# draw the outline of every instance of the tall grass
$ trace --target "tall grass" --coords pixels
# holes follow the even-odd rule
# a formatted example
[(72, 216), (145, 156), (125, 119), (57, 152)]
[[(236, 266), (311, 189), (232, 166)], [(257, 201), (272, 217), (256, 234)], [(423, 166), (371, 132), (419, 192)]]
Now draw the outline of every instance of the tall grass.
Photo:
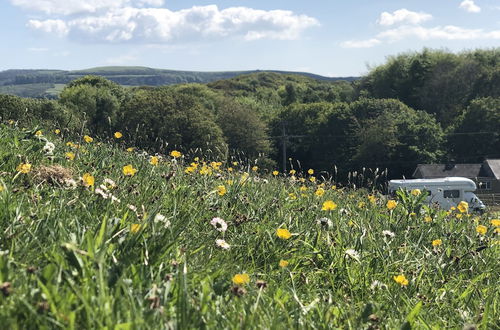
[[(500, 328), (500, 258), (499, 230), (491, 214), (479, 216), (465, 212), (432, 209), (421, 204), (422, 196), (401, 193), (396, 208), (389, 210), (385, 196), (364, 189), (338, 188), (333, 181), (313, 181), (308, 173), (263, 175), (246, 164), (210, 164), (214, 160), (174, 158), (167, 149), (156, 167), (150, 163), (151, 155), (126, 151), (127, 143), (122, 141), (114, 145), (95, 140), (76, 147), (54, 133), (42, 131), (41, 137), (33, 130), (21, 129), (6, 124), (0, 126), (0, 323), (6, 328), (258, 328), (420, 328), (424, 329), (461, 328), (469, 324), (482, 329)], [(211, 224), (216, 216), (228, 224), (225, 232)], [(94, 185), (87, 186), (80, 180), (86, 172), (95, 178)], [(131, 165), (138, 171), (132, 176), (123, 175), (124, 165)], [(23, 162), (33, 165), (27, 174), (15, 170)], [(287, 239), (278, 237), (276, 229), (287, 229), (292, 235)], [(51, 155), (43, 151), (48, 140), (56, 146)], [(321, 210), (327, 199), (336, 203), (332, 210)], [(215, 243), (222, 239), (230, 246), (227, 250)], [(235, 274), (248, 274), (248, 280), (239, 281)], [(408, 282), (396, 281), (401, 274)], [(72, 160), (67, 159), (69, 151), (76, 157)]]

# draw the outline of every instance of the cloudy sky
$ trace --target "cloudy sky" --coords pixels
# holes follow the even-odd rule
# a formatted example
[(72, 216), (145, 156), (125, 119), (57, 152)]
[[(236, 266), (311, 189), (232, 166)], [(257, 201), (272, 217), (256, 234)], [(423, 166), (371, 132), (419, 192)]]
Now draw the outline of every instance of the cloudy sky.
[(0, 70), (24, 68), (79, 69), (98, 66), (119, 65), (136, 65), (178, 70), (216, 71), (266, 69), (305, 71), (331, 76), (347, 76), (365, 74), (369, 67), (384, 62), (386, 56), (427, 47), (458, 51), (466, 49), (500, 47), (500, 0), (309, 0), (226, 0), (222, 1), (206, 0), (0, 0), (1, 43)]

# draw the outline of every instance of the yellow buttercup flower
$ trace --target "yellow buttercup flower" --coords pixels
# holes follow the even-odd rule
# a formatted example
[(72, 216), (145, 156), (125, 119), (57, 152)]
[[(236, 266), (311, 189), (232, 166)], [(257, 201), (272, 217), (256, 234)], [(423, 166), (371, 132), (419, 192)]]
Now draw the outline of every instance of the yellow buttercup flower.
[(217, 192), (219, 196), (223, 196), (225, 195), (227, 191), (224, 185), (219, 185), (217, 188)]
[(286, 240), (290, 238), (292, 236), (289, 230), (281, 228), (278, 228), (276, 232), (276, 235), (281, 239)]
[(466, 213), (468, 210), (468, 203), (464, 201), (462, 201), (458, 204), (457, 209), (462, 213)]
[(499, 227), (500, 227), (500, 219), (492, 219), (490, 222), (492, 226)]
[(278, 176), (279, 174), (279, 172), (275, 170), (275, 171), (272, 172), (273, 177), (274, 176)]
[(419, 196), (421, 194), (421, 190), (419, 189), (413, 189), (411, 192), (412, 195), (415, 196)]
[(126, 176), (134, 176), (138, 170), (133, 167), (133, 166), (129, 164), (123, 167), (123, 174)]
[(287, 267), (289, 264), (290, 263), (286, 260), (281, 259), (279, 263), (279, 266), (283, 268)]
[(437, 239), (432, 241), (432, 246), (435, 247), (442, 245), (442, 241), (441, 239)]
[(54, 132), (57, 136), (58, 135), (61, 133), (60, 129), (55, 129)]
[(323, 211), (331, 211), (336, 209), (338, 205), (331, 200), (328, 200), (323, 203), (322, 208)]
[(485, 235), (487, 232), (488, 228), (486, 226), (482, 225), (478, 225), (476, 228), (476, 232), (481, 235)]
[(26, 174), (30, 172), (32, 167), (32, 165), (28, 163), (21, 163), (16, 167), (16, 171)]
[(134, 151), (134, 147), (129, 147), (125, 150), (128, 152), (130, 152)]
[(313, 175), (314, 174), (314, 170), (312, 169), (310, 169), (307, 171), (309, 175)]
[(170, 156), (175, 157), (173, 158), (178, 158), (182, 156), (181, 152), (177, 151), (178, 150), (174, 150), (170, 152)]
[(91, 143), (95, 140), (93, 138), (87, 135), (86, 134), (83, 138), (85, 142), (90, 143)]
[(35, 136), (42, 136), (43, 134), (41, 130), (39, 130), (35, 132)]
[(157, 166), (159, 162), (159, 158), (157, 156), (153, 156), (149, 159), (151, 160), (149, 161), (151, 165), (156, 166)]
[(394, 200), (389, 200), (386, 205), (389, 210), (392, 210), (396, 208), (397, 204), (398, 203)]
[(296, 200), (297, 199), (297, 195), (294, 193), (289, 193), (289, 198), (292, 200)]
[(312, 176), (309, 178), (309, 181), (314, 183), (316, 181), (316, 177)]
[(122, 133), (117, 131), (117, 132), (114, 133), (114, 138), (119, 139), (123, 137), (123, 134)]
[(368, 194), (368, 200), (371, 202), (369, 203), (375, 204), (377, 200), (375, 196), (370, 194), (369, 196)]
[(296, 170), (293, 170), (293, 169), (289, 171), (290, 176), (291, 175), (295, 175), (296, 174)]
[(315, 191), (315, 195), (319, 197), (323, 196), (325, 194), (325, 190), (323, 188), (319, 188)]
[(393, 277), (394, 281), (402, 286), (407, 286), (409, 283), (408, 279), (402, 274)]
[(258, 170), (258, 166), (254, 166), (250, 169), (252, 169), (253, 172), (254, 170), (254, 172)]
[(432, 222), (432, 217), (430, 216), (425, 216), (424, 219), (424, 221), (428, 223), (431, 222)]
[(241, 286), (249, 283), (250, 281), (249, 275), (245, 273), (241, 273), (243, 274), (235, 274), (232, 279), (232, 282), (236, 285), (237, 285)]
[(135, 233), (139, 232), (139, 231), (141, 228), (141, 224), (131, 224), (130, 231), (130, 232)]
[(75, 158), (75, 154), (72, 152), (66, 152), (65, 155), (66, 159), (70, 160), (74, 160)]
[(83, 184), (86, 186), (94, 186), (95, 180), (94, 176), (93, 176), (89, 173), (84, 173), (82, 177)]

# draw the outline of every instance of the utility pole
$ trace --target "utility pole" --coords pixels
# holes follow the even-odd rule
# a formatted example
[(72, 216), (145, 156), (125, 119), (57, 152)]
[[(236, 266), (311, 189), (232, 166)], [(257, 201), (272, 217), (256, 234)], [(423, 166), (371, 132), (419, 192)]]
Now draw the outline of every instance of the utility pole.
[(275, 136), (275, 138), (277, 138), (281, 139), (282, 145), (282, 160), (283, 172), (286, 173), (287, 171), (286, 165), (287, 163), (287, 143), (290, 138), (296, 138), (305, 137), (305, 135), (287, 135), (286, 132), (286, 121), (282, 121), (281, 123), (282, 127), (282, 135), (280, 136)]

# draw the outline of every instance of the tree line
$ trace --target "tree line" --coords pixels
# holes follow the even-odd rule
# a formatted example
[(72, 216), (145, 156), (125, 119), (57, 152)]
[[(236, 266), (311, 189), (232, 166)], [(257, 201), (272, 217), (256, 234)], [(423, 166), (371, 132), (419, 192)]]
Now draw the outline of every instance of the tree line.
[(300, 76), (275, 73), (255, 73), (205, 84), (182, 84), (169, 86), (125, 88), (100, 76), (87, 76), (74, 80), (67, 85), (57, 100), (40, 100), (0, 95), (0, 114), (4, 120), (39, 121), (73, 131), (85, 130), (89, 135), (108, 136), (118, 129), (136, 147), (158, 152), (173, 148), (200, 155), (209, 152), (214, 159), (228, 159), (233, 156), (250, 160), (267, 169), (283, 168), (282, 157), (285, 145), (287, 158), (293, 159), (291, 165), (331, 172), (335, 169), (343, 178), (350, 171), (366, 168), (388, 169), (389, 177), (410, 176), (418, 163), (450, 162), (479, 162), (486, 158), (500, 157), (500, 49), (476, 50), (456, 54), (440, 50), (425, 49), (420, 52), (405, 53), (389, 58), (386, 63), (371, 69), (367, 75), (356, 81), (322, 81)]

